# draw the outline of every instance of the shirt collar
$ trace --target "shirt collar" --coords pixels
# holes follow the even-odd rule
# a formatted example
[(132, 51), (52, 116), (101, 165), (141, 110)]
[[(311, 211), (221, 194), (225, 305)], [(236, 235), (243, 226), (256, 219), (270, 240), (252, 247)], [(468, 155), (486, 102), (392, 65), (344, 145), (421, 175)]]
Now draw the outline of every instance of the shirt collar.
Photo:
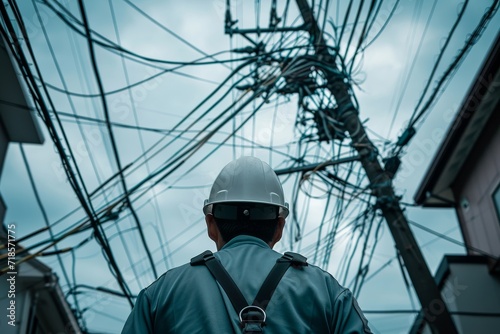
[(239, 235), (230, 240), (229, 242), (224, 245), (221, 249), (222, 250), (233, 248), (244, 244), (251, 244), (256, 245), (263, 248), (270, 248), (269, 245), (259, 238), (247, 235)]

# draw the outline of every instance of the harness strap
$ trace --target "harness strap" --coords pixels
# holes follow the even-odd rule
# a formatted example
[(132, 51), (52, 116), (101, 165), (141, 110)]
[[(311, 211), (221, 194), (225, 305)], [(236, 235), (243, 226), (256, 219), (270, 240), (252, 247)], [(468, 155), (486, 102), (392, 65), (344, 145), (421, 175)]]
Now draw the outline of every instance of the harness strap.
[[(201, 254), (191, 259), (190, 265), (194, 266), (199, 265), (204, 265), (208, 268), (212, 275), (219, 283), (226, 293), (237, 313), (241, 316), (242, 310), (247, 309), (249, 305), (245, 298), (229, 274), (211, 251), (207, 250)], [(274, 292), (281, 279), (290, 266), (308, 266), (306, 258), (299, 254), (291, 252), (287, 252), (280, 258), (279, 258), (262, 285), (252, 305), (265, 311)]]
[(303, 266), (307, 266), (306, 258), (299, 254), (290, 252), (286, 252), (282, 257), (278, 259), (276, 263), (266, 278), (259, 291), (252, 305), (261, 307), (264, 311), (265, 310), (277, 286), (285, 273), (291, 265)]
[(222, 265), (218, 259), (214, 257), (211, 251), (207, 250), (201, 254), (191, 259), (191, 266), (204, 265), (208, 268), (212, 275), (216, 280), (222, 287), (226, 293), (230, 300), (234, 308), (237, 312), (239, 314), (242, 309), (249, 305), (248, 303), (243, 295), (229, 274)]

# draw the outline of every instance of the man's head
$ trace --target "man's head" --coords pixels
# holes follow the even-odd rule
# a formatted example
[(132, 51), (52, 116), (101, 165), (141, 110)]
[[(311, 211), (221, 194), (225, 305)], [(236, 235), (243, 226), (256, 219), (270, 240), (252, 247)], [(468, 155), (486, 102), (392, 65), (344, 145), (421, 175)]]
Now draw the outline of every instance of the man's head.
[(215, 241), (219, 250), (227, 242), (237, 235), (251, 235), (262, 239), (272, 247), (281, 237), (286, 217), (289, 211), (288, 206), (284, 199), (282, 186), (276, 174), (269, 165), (254, 157), (243, 157), (229, 163), (224, 167), (214, 182), (209, 197), (205, 202), (203, 209), (210, 238)]

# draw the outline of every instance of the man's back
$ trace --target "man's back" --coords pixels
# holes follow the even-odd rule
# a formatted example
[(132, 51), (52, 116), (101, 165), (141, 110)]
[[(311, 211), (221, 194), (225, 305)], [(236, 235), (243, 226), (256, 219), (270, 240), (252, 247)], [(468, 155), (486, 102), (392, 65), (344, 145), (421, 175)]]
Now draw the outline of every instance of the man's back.
[[(123, 333), (240, 333), (238, 316), (226, 295), (205, 266), (192, 266), (188, 264), (169, 271), (141, 293), (136, 305), (124, 328)], [(282, 278), (266, 309), (267, 316), (265, 333), (370, 333), (365, 320), (350, 292), (340, 286), (331, 275), (315, 266), (291, 267)], [(231, 276), (249, 303), (253, 301), (264, 280), (281, 254), (274, 251), (264, 242), (257, 238), (243, 235), (234, 238), (215, 254)]]

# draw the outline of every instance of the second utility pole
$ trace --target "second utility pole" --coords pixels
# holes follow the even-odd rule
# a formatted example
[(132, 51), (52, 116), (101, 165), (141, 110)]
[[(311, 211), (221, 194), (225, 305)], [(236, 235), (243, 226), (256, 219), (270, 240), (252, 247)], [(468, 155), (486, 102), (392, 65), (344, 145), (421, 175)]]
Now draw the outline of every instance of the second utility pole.
[(336, 70), (335, 58), (331, 55), (307, 0), (296, 0), (305, 24), (307, 27), (319, 61), (324, 63), (334, 70), (322, 69), (327, 78), (327, 88), (336, 99), (340, 116), (336, 118), (343, 123), (344, 127), (351, 137), (353, 146), (358, 152), (360, 161), (368, 177), (373, 195), (377, 198), (377, 204), (385, 218), (412, 282), (422, 307), (423, 314), (433, 333), (439, 333), (454, 334), (458, 333), (447, 307), (432, 276), (400, 206), (399, 199), (394, 192), (391, 178), (382, 167), (378, 159), (378, 154), (376, 148), (370, 140), (359, 118), (358, 113), (351, 100), (348, 86), (340, 72)]

